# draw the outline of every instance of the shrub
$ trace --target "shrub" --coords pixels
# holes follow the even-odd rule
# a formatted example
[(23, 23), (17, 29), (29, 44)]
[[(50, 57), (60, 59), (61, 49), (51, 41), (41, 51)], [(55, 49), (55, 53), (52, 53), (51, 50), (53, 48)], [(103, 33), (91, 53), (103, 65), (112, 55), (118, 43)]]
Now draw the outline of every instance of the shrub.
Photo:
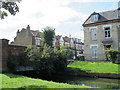
[(53, 48), (45, 44), (42, 48), (43, 49), (40, 49), (35, 46), (28, 46), (28, 48), (26, 50), (28, 56), (31, 61), (31, 63), (34, 63), (35, 68), (39, 70), (40, 72), (40, 73), (48, 75), (52, 75), (52, 74), (57, 72), (58, 71), (66, 69), (67, 65), (67, 58), (69, 54), (68, 50), (64, 48), (62, 48), (59, 50), (58, 50), (55, 48)]
[(111, 49), (110, 50), (106, 50), (106, 52), (108, 59), (112, 60), (113, 63), (115, 63), (115, 61), (116, 61), (118, 57), (116, 56), (120, 53), (118, 51)]

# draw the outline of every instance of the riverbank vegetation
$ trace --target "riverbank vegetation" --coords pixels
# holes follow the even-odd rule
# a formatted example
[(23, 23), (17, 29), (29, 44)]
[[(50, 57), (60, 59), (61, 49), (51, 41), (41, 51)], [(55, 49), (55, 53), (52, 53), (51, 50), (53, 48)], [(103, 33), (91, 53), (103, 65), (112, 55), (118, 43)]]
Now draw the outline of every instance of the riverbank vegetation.
[(76, 61), (74, 62), (69, 64), (67, 67), (73, 69), (78, 69), (86, 72), (90, 72), (103, 73), (120, 73), (119, 66), (120, 68), (120, 64), (115, 64), (111, 62), (90, 62), (80, 61)]
[(1, 84), (3, 89), (4, 88), (28, 88), (26, 89), (33, 88), (92, 88), (88, 86), (73, 85), (68, 84), (64, 83), (58, 83), (50, 81), (43, 80), (39, 79), (29, 78), (24, 76), (11, 74), (6, 73), (8, 74), (0, 74), (0, 76), (2, 79), (2, 84), (1, 83), (0, 86)]

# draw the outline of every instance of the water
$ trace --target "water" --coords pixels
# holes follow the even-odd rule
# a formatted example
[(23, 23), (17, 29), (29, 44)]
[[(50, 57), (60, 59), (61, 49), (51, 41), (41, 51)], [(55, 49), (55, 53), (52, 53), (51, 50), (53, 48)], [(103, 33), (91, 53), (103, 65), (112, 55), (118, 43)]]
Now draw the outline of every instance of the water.
[(48, 80), (56, 82), (68, 83), (69, 84), (76, 85), (89, 86), (98, 88), (102, 88), (115, 89), (120, 89), (120, 85), (119, 82), (120, 84), (120, 79), (113, 79), (99, 78), (86, 77), (82, 77), (78, 76), (80, 77), (68, 76), (54, 76), (54, 78), (49, 78)]
[(27, 76), (33, 78), (40, 78), (41, 79), (55, 82), (66, 83), (74, 85), (90, 86), (92, 87), (99, 88), (116, 89), (120, 89), (120, 85), (119, 82), (120, 84), (120, 79), (114, 79), (100, 78), (87, 77), (77, 76), (72, 76), (58, 75), (54, 75), (51, 77), (39, 76), (41, 75), (31, 72), (28, 73), (27, 71), (26, 73), (24, 72), (22, 73), (21, 71), (20, 73), (16, 73), (18, 74)]

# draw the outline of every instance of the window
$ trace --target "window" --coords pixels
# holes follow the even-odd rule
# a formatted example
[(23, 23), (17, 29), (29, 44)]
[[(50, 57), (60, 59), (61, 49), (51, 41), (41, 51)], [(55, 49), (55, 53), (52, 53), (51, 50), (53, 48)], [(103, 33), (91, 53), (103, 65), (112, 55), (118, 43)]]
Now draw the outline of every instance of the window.
[(104, 48), (105, 46), (105, 50), (109, 50), (111, 47), (111, 45), (105, 45)]
[(98, 40), (97, 39), (97, 27), (92, 27), (91, 29), (90, 27), (91, 35), (91, 39), (94, 41)]
[(40, 38), (36, 38), (36, 45), (40, 45)]
[(92, 46), (92, 58), (97, 58), (97, 46)]
[(98, 58), (97, 49), (98, 51), (98, 45), (91, 45), (90, 48), (91, 48), (91, 52), (92, 58)]
[(120, 10), (118, 10), (118, 17), (120, 17)]
[(98, 14), (94, 15), (92, 15), (91, 20), (91, 22), (95, 22), (98, 21)]
[(119, 48), (120, 46), (120, 41), (119, 43)]
[(111, 37), (110, 28), (111, 27), (104, 27), (105, 33), (105, 37), (107, 38)]

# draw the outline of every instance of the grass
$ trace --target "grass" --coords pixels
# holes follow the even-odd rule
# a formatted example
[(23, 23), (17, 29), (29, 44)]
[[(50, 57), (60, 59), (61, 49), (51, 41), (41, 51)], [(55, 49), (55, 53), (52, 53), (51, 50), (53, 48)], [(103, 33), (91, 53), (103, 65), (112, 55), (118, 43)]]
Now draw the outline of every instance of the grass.
[(68, 67), (74, 69), (78, 69), (86, 72), (90, 72), (103, 73), (120, 73), (119, 66), (120, 68), (120, 64), (114, 64), (110, 62), (88, 62), (80, 61), (76, 61), (74, 62), (69, 64)]
[(73, 85), (68, 84), (64, 83), (58, 83), (50, 81), (49, 81), (38, 79), (31, 78), (19, 75), (10, 74), (6, 73), (8, 74), (0, 74), (0, 77), (2, 77), (2, 85), (1, 83), (3, 89), (4, 88), (93, 88), (88, 86)]

